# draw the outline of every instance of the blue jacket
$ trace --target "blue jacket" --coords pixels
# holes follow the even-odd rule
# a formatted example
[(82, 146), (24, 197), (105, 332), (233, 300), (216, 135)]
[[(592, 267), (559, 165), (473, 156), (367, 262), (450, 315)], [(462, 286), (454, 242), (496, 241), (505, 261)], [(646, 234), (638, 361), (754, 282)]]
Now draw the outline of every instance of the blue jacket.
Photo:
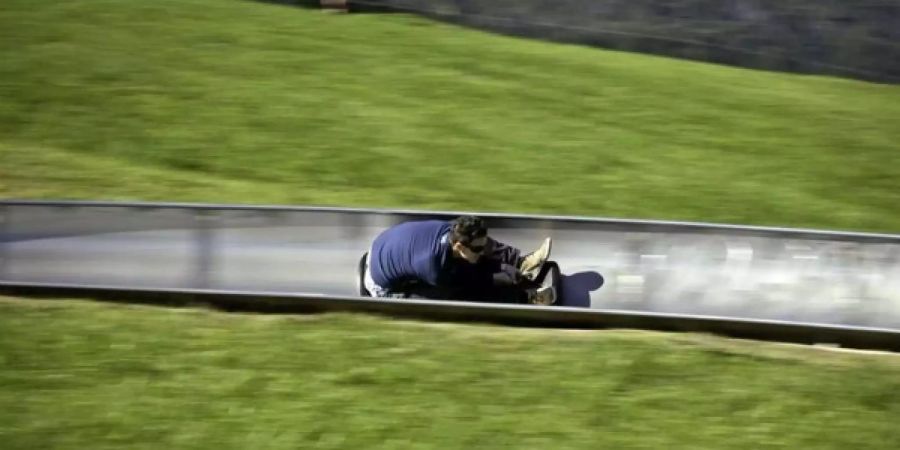
[(380, 286), (387, 288), (395, 287), (400, 283), (410, 280), (421, 280), (433, 286), (448, 285), (453, 258), (449, 242), (450, 222), (436, 220), (422, 221), (406, 222), (392, 227), (381, 233), (373, 242), (370, 257), (370, 271), (373, 281)]

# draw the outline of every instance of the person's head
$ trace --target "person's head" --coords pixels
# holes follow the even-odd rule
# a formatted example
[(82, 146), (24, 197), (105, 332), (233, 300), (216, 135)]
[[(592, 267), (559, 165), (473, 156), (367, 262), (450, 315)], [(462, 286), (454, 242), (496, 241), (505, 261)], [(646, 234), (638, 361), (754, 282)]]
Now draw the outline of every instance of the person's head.
[(476, 263), (484, 251), (488, 244), (487, 229), (482, 219), (474, 216), (461, 216), (452, 222), (450, 234), (450, 244), (454, 255), (471, 263)]

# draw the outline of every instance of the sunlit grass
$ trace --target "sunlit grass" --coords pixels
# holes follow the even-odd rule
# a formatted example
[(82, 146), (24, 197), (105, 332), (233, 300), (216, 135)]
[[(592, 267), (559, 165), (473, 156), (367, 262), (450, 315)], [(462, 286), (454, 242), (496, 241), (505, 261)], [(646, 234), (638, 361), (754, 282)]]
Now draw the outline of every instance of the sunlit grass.
[(900, 230), (897, 144), (900, 140), (900, 88), (839, 79), (771, 73), (496, 36), (400, 15), (337, 15), (255, 2), (206, 0), (139, 2), (116, 0), (78, 2), (10, 0), (0, 12), (0, 195), (7, 197), (137, 199), (258, 203), (320, 204), (530, 212), (690, 220), (886, 231)]
[(896, 448), (900, 443), (895, 421), (900, 412), (900, 360), (896, 356), (843, 354), (809, 348), (750, 343), (700, 336), (628, 331), (575, 332), (418, 324), (352, 315), (274, 317), (103, 305), (82, 302), (20, 300), (0, 299), (0, 432), (5, 448), (266, 448), (441, 448), (734, 448)]

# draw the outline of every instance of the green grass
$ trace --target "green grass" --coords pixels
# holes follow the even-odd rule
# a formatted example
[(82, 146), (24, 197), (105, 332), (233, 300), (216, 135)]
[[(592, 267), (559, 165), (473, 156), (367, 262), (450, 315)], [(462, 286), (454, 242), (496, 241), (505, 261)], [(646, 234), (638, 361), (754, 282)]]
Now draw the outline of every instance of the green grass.
[(900, 359), (895, 355), (852, 354), (771, 344), (760, 345), (687, 334), (665, 337), (658, 333), (627, 331), (581, 332), (500, 329), (491, 327), (429, 325), (352, 315), (260, 316), (62, 301), (0, 299), (0, 435), (5, 449), (32, 448), (283, 448), (448, 449), (541, 448), (846, 449), (895, 449), (900, 443), (895, 419), (900, 415)]
[(0, 197), (85, 198), (341, 205), (532, 212), (762, 224), (897, 232), (900, 227), (898, 168), (900, 164), (900, 87), (829, 78), (771, 73), (496, 36), (400, 15), (337, 15), (246, 1), (200, 0), (140, 2), (109, 0), (82, 2), (6, 0), (0, 18)]

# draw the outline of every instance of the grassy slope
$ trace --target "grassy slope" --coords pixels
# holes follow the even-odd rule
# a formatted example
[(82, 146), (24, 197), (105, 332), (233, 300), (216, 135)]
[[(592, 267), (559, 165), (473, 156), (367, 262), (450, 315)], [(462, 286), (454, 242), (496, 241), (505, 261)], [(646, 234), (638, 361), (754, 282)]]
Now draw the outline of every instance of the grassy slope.
[(403, 16), (338, 16), (250, 2), (205, 0), (142, 2), (115, 0), (76, 2), (9, 0), (0, 13), (0, 157), (0, 195), (17, 197), (150, 199), (266, 203), (302, 203), (518, 211), (699, 220), (889, 231), (900, 230), (897, 144), (900, 140), (900, 88), (843, 80), (768, 73), (492, 36)]
[(900, 440), (895, 421), (900, 413), (900, 359), (896, 356), (857, 355), (685, 335), (664, 339), (657, 333), (612, 331), (580, 333), (390, 322), (362, 316), (267, 317), (83, 303), (0, 299), (0, 436), (6, 448), (122, 448), (364, 448), (369, 449), (456, 448), (716, 448), (749, 449), (798, 448), (898, 448)]

